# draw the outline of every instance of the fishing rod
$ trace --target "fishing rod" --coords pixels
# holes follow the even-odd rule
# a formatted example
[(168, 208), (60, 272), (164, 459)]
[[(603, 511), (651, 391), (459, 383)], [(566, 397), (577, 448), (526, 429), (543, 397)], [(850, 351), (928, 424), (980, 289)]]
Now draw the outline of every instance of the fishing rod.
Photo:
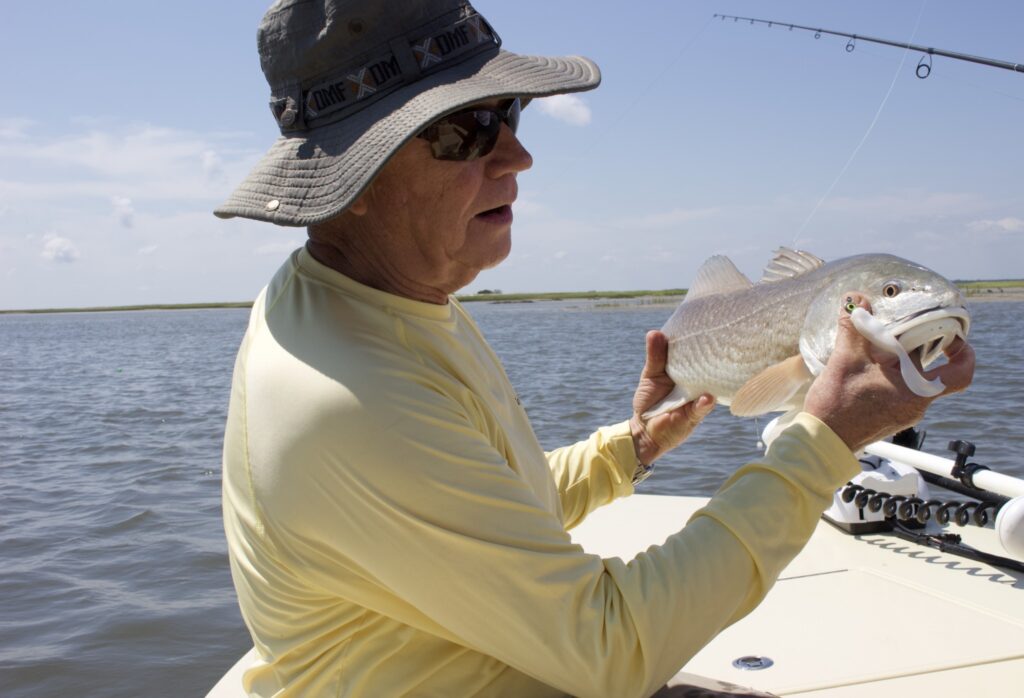
[(965, 442), (957, 441), (950, 443), (951, 447), (958, 449), (956, 460), (941, 457), (922, 451), (885, 441), (878, 441), (868, 445), (863, 449), (868, 453), (885, 459), (903, 462), (925, 472), (933, 474), (948, 481), (959, 482), (968, 488), (992, 492), (1005, 498), (1024, 497), (1024, 480), (996, 472), (984, 467), (967, 462), (967, 458), (974, 454), (974, 445)]
[(770, 28), (774, 26), (787, 27), (791, 31), (795, 29), (815, 32), (815, 39), (820, 38), (822, 34), (826, 34), (848, 38), (846, 49), (848, 53), (853, 51), (858, 40), (918, 51), (924, 54), (917, 65), (916, 74), (918, 78), (925, 79), (930, 75), (932, 64), (931, 56), (935, 55), (1009, 70), (1024, 74), (1024, 64), (993, 59), (912, 44), (800, 25), (778, 21), (719, 14), (715, 13), (712, 18), (731, 19), (735, 22), (748, 20), (751, 25), (764, 24)]

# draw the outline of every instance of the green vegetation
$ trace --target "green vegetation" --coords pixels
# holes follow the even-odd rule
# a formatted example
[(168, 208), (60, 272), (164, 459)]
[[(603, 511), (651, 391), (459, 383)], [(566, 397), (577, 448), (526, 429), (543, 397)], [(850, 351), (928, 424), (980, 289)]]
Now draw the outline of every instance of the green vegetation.
[(983, 293), (998, 293), (1010, 290), (1020, 290), (1024, 291), (1024, 279), (1008, 280), (963, 281), (955, 282), (967, 296), (977, 295)]
[(152, 310), (183, 310), (221, 308), (251, 308), (253, 302), (225, 302), (223, 303), (164, 304), (137, 305), (127, 306), (99, 307), (85, 307), (17, 310), (0, 310), (0, 314), (35, 314), (58, 313), (103, 312)]
[[(462, 302), (524, 302), (558, 300), (616, 300), (646, 298), (663, 299), (667, 302), (685, 295), (686, 289), (620, 291), (554, 292), (540, 293), (504, 293), (498, 290), (485, 289), (476, 293), (456, 296)], [(179, 310), (229, 308), (251, 308), (252, 302), (223, 302), (219, 303), (161, 304), (103, 307), (55, 308), (49, 309), (0, 310), (0, 314), (25, 314), (165, 310)], [(1024, 294), (1024, 279), (1005, 279), (1001, 280), (960, 280), (954, 281), (968, 296), (1003, 293)]]
[(517, 302), (547, 300), (582, 300), (605, 299), (629, 299), (647, 297), (678, 297), (686, 295), (686, 289), (670, 289), (666, 290), (606, 291), (526, 293), (504, 293), (493, 291), (482, 291), (473, 295), (457, 295), (459, 302), (487, 301), (492, 302)]

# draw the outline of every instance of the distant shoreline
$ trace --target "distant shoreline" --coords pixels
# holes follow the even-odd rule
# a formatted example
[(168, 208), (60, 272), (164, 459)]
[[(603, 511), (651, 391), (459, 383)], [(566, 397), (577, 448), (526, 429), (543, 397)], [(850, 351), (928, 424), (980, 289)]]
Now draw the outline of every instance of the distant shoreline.
[[(687, 289), (668, 289), (662, 290), (562, 292), (528, 293), (501, 293), (494, 290), (456, 296), (460, 302), (518, 303), (523, 302), (567, 300), (619, 300), (648, 299), (652, 302), (675, 302), (686, 295)], [(224, 302), (177, 304), (146, 304), (125, 306), (0, 310), (0, 315), (23, 314), (86, 313), (134, 311), (251, 308), (252, 301), (244, 302)], [(984, 281), (967, 281), (957, 282), (969, 302), (1010, 301), (1024, 301), (1024, 279), (1012, 280)]]
[(992, 302), (1015, 301), (1024, 301), (1024, 287), (1008, 287), (1004, 288), (1000, 288), (968, 290), (965, 293), (968, 303), (975, 302)]
[(82, 307), (39, 309), (0, 310), (0, 315), (19, 314), (47, 314), (70, 313), (89, 313), (135, 311), (166, 310), (216, 309), (235, 308), (252, 308), (252, 301), (246, 302), (227, 302), (180, 304), (147, 304), (124, 306)]

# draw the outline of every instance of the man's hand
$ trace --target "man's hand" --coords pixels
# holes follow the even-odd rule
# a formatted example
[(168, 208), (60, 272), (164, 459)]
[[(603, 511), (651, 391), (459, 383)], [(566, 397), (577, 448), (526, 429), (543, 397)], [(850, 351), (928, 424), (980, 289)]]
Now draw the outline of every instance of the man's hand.
[(650, 464), (663, 454), (681, 444), (714, 407), (714, 397), (706, 394), (664, 414), (645, 420), (641, 416), (672, 391), (674, 383), (665, 371), (668, 349), (668, 340), (661, 331), (649, 331), (646, 336), (646, 362), (633, 401), (634, 414), (630, 420), (631, 431), (637, 456), (641, 463)]
[[(876, 348), (855, 329), (847, 312), (840, 310), (836, 344), (824, 370), (809, 388), (803, 409), (823, 421), (855, 452), (872, 442), (882, 439), (919, 422), (928, 406), (935, 399), (918, 396), (907, 387), (901, 375), (898, 358)], [(945, 387), (944, 395), (964, 390), (972, 380), (975, 363), (974, 350), (965, 342), (958, 339), (945, 350), (949, 363), (922, 374), (928, 379), (940, 377)], [(870, 305), (861, 294), (847, 293), (856, 304), (870, 312)]]

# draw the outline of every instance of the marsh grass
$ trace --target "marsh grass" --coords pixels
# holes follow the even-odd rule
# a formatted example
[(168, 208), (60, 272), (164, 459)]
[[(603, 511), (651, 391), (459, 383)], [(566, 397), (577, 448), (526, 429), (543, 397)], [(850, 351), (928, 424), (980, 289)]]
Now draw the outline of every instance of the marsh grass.
[[(686, 295), (686, 289), (676, 289), (659, 290), (562, 292), (528, 293), (506, 293), (490, 292), (456, 295), (459, 302), (489, 302), (506, 303), (565, 300), (597, 300), (608, 301), (640, 299), (639, 304), (650, 304), (676, 301)], [(0, 314), (27, 314), (167, 310), (183, 310), (225, 308), (250, 308), (253, 302), (214, 302), (210, 303), (175, 304), (157, 304), (99, 307), (75, 307), (40, 309), (0, 310)], [(1008, 294), (1015, 297), (1024, 294), (1024, 279), (1007, 279), (1003, 280), (972, 280), (955, 282), (968, 296)], [(609, 303), (608, 308), (619, 304)]]

